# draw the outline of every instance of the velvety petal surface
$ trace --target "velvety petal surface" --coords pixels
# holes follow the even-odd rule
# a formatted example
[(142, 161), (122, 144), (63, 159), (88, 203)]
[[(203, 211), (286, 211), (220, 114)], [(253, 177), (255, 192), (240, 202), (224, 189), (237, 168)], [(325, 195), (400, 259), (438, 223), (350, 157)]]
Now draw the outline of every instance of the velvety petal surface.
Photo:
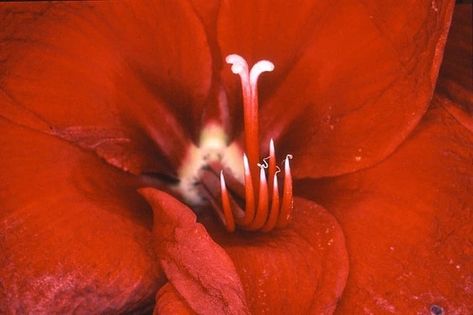
[(15, 314), (118, 313), (132, 310), (151, 303), (160, 281), (160, 269), (155, 263), (151, 242), (151, 214), (146, 204), (136, 192), (136, 186), (131, 177), (100, 160), (94, 154), (86, 152), (60, 139), (10, 123), (0, 118), (0, 308), (1, 314)]
[(139, 190), (154, 209), (154, 229), (156, 253), (163, 269), (173, 286), (191, 307), (195, 311), (199, 314), (249, 314), (242, 285), (232, 261), (222, 248), (211, 239), (202, 225), (197, 223), (195, 214), (178, 200), (166, 193), (150, 188)]
[(451, 114), (455, 116), (460, 123), (473, 132), (473, 45), (472, 4), (456, 5), (451, 30), (448, 37), (444, 60), (442, 66), (437, 88), (439, 93), (444, 99), (443, 104)]
[[(453, 8), (453, 1), (366, 1), (358, 2), (340, 1), (227, 1), (222, 3), (218, 23), (218, 38), (223, 57), (230, 53), (240, 54), (253, 63), (260, 59), (269, 59), (275, 63), (276, 71), (263, 75), (260, 83), (262, 145), (266, 148), (270, 137), (275, 138), (281, 153), (294, 153), (294, 173), (296, 177), (318, 177), (338, 175), (370, 166), (380, 161), (393, 151), (414, 128), (424, 113), (432, 96)], [(228, 65), (222, 68), (222, 74), (229, 96), (229, 101), (235, 113), (241, 113), (239, 78), (232, 74)]]
[(88, 149), (93, 150), (110, 163), (133, 173), (155, 171), (162, 171), (166, 162), (175, 167), (182, 158), (189, 138), (196, 133), (195, 126), (199, 124), (202, 105), (207, 95), (211, 78), (211, 61), (204, 30), (191, 5), (185, 1), (122, 1), (100, 2), (70, 2), (1, 4), (0, 9), (1, 18), (0, 37), (0, 114), (11, 121), (61, 137)]
[[(167, 276), (194, 311), (203, 314), (213, 314), (211, 307), (221, 302), (223, 298), (239, 293), (241, 280), (249, 310), (253, 314), (331, 314), (335, 308), (337, 301), (343, 290), (348, 272), (348, 264), (343, 235), (337, 223), (331, 215), (314, 203), (304, 199), (296, 198), (295, 203), (296, 211), (294, 220), (288, 228), (270, 233), (226, 232), (213, 215), (199, 217), (218, 246), (211, 240), (202, 226), (195, 222), (194, 214), (181, 203), (165, 194), (154, 191), (154, 195), (146, 196), (153, 206), (156, 217), (164, 218), (164, 223), (155, 226), (158, 252)], [(226, 306), (230, 314), (239, 313), (234, 311), (240, 300), (236, 300)], [(239, 277), (236, 278), (231, 270), (235, 268)], [(231, 259), (232, 269), (227, 261), (228, 255)], [(180, 304), (178, 297), (174, 297), (175, 303)], [(221, 246), (226, 250), (224, 255)]]
[(160, 288), (156, 296), (156, 303), (153, 315), (189, 315), (196, 314), (189, 306), (181, 295), (176, 290), (171, 283), (167, 283), (167, 284)]
[(350, 275), (337, 314), (471, 314), (473, 310), (473, 151), (473, 134), (454, 119), (440, 104), (441, 100), (435, 98), (433, 107), (410, 137), (392, 156), (373, 168), (337, 178), (325, 180), (311, 186), (308, 180), (302, 190), (309, 197), (324, 205), (337, 217), (345, 233), (350, 260)]
[(215, 225), (215, 221), (206, 220), (206, 226), (211, 232), (212, 237), (227, 251), (236, 266), (244, 286), (251, 313), (257, 314), (331, 314), (335, 308), (338, 300), (344, 288), (348, 271), (348, 259), (345, 247), (344, 235), (337, 222), (326, 210), (315, 203), (308, 200), (296, 197), (294, 201), (294, 219), (288, 227), (279, 231), (261, 234), (240, 232), (233, 235), (228, 235), (220, 224)]

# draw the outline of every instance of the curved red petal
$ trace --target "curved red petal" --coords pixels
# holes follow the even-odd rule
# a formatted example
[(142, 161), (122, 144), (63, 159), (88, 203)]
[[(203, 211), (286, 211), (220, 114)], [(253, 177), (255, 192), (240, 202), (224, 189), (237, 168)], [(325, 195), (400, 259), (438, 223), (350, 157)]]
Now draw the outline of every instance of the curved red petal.
[(243, 288), (251, 314), (304, 314), (308, 313), (321, 314), (331, 314), (343, 290), (348, 272), (348, 261), (342, 232), (333, 217), (315, 203), (299, 198), (295, 200), (295, 218), (288, 228), (268, 233), (240, 232), (228, 233), (220, 223), (212, 216), (201, 216), (212, 237), (220, 246), (213, 243), (201, 225), (195, 223), (195, 215), (179, 202), (166, 194), (148, 190), (143, 193), (153, 206), (157, 220), (155, 222), (158, 254), (163, 262), (163, 268), (172, 283), (187, 302), (198, 313), (214, 313), (236, 304), (222, 302), (222, 298), (226, 298), (229, 293), (243, 295)]
[(473, 232), (472, 214), (473, 196), (473, 134), (461, 125), (440, 106), (438, 100), (434, 100), (434, 105), (414, 133), (392, 156), (373, 168), (337, 178), (324, 180), (313, 186), (305, 185), (307, 195), (323, 204), (332, 211), (339, 221), (345, 233), (350, 260), (350, 276), (337, 313), (342, 314), (350, 313), (377, 314), (385, 313), (408, 314), (471, 314), (473, 310), (473, 250), (471, 244)]
[(85, 152), (61, 140), (11, 124), (0, 118), (0, 241), (0, 314), (23, 313), (68, 313), (72, 310), (79, 313), (123, 312), (137, 308), (142, 303), (152, 303), (152, 299), (159, 282), (160, 272), (153, 259), (150, 228), (151, 214), (147, 206), (135, 191), (136, 186), (131, 177), (98, 160), (96, 156)]
[(206, 225), (217, 242), (223, 246), (232, 259), (237, 269), (244, 287), (250, 309), (253, 314), (332, 314), (344, 289), (348, 273), (348, 260), (343, 233), (333, 216), (320, 206), (308, 200), (295, 197), (294, 217), (288, 227), (268, 233), (240, 232), (233, 234), (226, 233), (220, 225), (208, 221)]
[[(70, 141), (84, 143), (81, 139), (89, 137), (93, 139), (90, 149), (97, 151), (115, 164), (136, 172), (160, 167), (148, 157), (154, 154), (165, 156), (171, 163), (182, 159), (188, 141), (188, 134), (195, 134), (211, 79), (211, 61), (204, 30), (191, 5), (184, 1), (156, 1), (144, 3), (132, 1), (119, 2), (39, 3), (1, 5), (0, 46), (1, 115), (14, 122), (49, 133), (64, 135)], [(81, 134), (74, 140), (77, 130), (81, 130)]]
[(166, 193), (150, 188), (144, 188), (139, 191), (152, 206), (154, 213), (154, 224), (155, 246), (156, 252), (165, 273), (169, 280), (193, 310), (200, 314), (249, 314), (242, 285), (231, 260), (222, 248), (217, 245), (209, 236), (202, 225), (197, 223), (195, 214), (178, 200)]
[(442, 103), (453, 116), (468, 129), (473, 132), (473, 44), (472, 5), (457, 5), (455, 9), (452, 25), (445, 52), (445, 57), (442, 66), (437, 87), (438, 91), (445, 99)]
[[(318, 177), (338, 175), (370, 166), (386, 157), (407, 137), (424, 113), (430, 101), (440, 62), (453, 7), (453, 1), (391, 1), (387, 2), (371, 1), (355, 2), (342, 0), (326, 2), (303, 1), (299, 2), (275, 1), (260, 2), (230, 1), (220, 12), (218, 33), (223, 56), (229, 53), (239, 53), (253, 62), (259, 59), (269, 59), (276, 64), (275, 72), (263, 77), (261, 81), (261, 128), (263, 135), (262, 145), (266, 145), (271, 137), (277, 140), (279, 151), (292, 153), (297, 159), (294, 164), (294, 176), (299, 177)], [(230, 94), (240, 93), (237, 79), (226, 66), (222, 72)], [(231, 97), (230, 102), (233, 107), (241, 105), (235, 97)]]

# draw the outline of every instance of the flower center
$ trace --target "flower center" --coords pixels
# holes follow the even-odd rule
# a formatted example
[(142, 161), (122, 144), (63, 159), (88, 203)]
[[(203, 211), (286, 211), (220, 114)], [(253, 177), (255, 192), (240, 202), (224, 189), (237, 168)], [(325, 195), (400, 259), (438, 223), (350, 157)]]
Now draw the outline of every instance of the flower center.
[[(275, 67), (270, 61), (264, 60), (258, 61), (250, 70), (245, 59), (238, 55), (232, 54), (225, 59), (231, 66), (232, 72), (240, 76), (243, 96), (244, 128), (244, 139), (245, 147), (243, 153), (236, 141), (228, 144), (228, 139), (220, 126), (213, 124), (208, 125), (202, 132), (198, 146), (191, 145), (187, 157), (179, 171), (180, 182), (177, 190), (187, 202), (197, 207), (203, 205), (211, 205), (228, 231), (234, 231), (237, 226), (246, 230), (268, 231), (286, 226), (290, 222), (293, 206), (292, 183), (290, 164), (293, 155), (288, 154), (282, 163), (283, 173), (276, 162), (276, 153), (273, 138), (268, 145), (269, 156), (261, 159), (259, 149), (259, 133), (258, 92), (257, 87), (258, 79), (262, 73), (272, 71)], [(279, 187), (280, 181), (283, 185), (282, 191)]]

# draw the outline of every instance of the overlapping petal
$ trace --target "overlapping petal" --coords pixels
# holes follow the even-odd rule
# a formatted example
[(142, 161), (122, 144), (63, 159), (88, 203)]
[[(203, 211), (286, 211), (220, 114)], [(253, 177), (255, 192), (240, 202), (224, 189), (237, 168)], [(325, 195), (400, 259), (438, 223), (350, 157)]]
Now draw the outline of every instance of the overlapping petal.
[(181, 160), (188, 142), (197, 135), (201, 112), (210, 85), (211, 75), (211, 64), (209, 51), (204, 31), (190, 4), (185, 1), (170, 2), (166, 1), (118, 1), (120, 2), (58, 3), (50, 4), (38, 3), (1, 5), (2, 28), (0, 34), (1, 55), (0, 78), (2, 116), (14, 122), (56, 135), (95, 151), (112, 164), (135, 173), (160, 169), (164, 163), (157, 163), (155, 157), (162, 156), (171, 164), (177, 164)]
[[(281, 152), (292, 152), (297, 158), (293, 169), (296, 177), (317, 177), (337, 175), (367, 167), (381, 160), (393, 151), (410, 133), (424, 113), (430, 101), (441, 59), (454, 1), (392, 1), (387, 2), (371, 1), (356, 2), (343, 0), (327, 2), (321, 1), (223, 1), (219, 14), (218, 38), (223, 57), (229, 53), (239, 53), (253, 62), (263, 58), (275, 62), (276, 70), (261, 80), (263, 147), (267, 144), (271, 136), (279, 140)], [(223, 77), (230, 95), (230, 105), (240, 104), (238, 97), (238, 79), (226, 75), (229, 69), (222, 69)]]
[(472, 222), (473, 208), (473, 134), (461, 125), (440, 105), (441, 101), (436, 98), (433, 107), (413, 134), (393, 155), (377, 166), (367, 170), (333, 179), (328, 179), (312, 187), (307, 183), (303, 190), (307, 195), (330, 209), (339, 221), (345, 233), (350, 260), (350, 274), (342, 300), (337, 310), (337, 314), (354, 313), (374, 314), (387, 313), (426, 313), (439, 314), (436, 310), (443, 309), (445, 314), (469, 314), (473, 312), (473, 256), (472, 245), (473, 226)]
[[(273, 314), (331, 314), (344, 287), (348, 271), (347, 260), (343, 235), (334, 218), (323, 209), (314, 203), (304, 199), (296, 199), (295, 204), (296, 209), (294, 222), (286, 229), (268, 234), (260, 234), (241, 232), (229, 234), (211, 217), (200, 217), (216, 244), (211, 240), (203, 227), (196, 222), (192, 211), (168, 195), (147, 189), (145, 196), (150, 201), (157, 219), (155, 229), (158, 253), (166, 274), (179, 294), (168, 292), (162, 307), (181, 303), (179, 295), (183, 297), (188, 305), (198, 314), (211, 314), (219, 311), (230, 314), (239, 314), (247, 312), (243, 306), (247, 304), (251, 313), (258, 314), (266, 313)], [(247, 298), (242, 300), (240, 280)]]
[(165, 273), (172, 284), (189, 305), (199, 314), (249, 314), (243, 288), (233, 262), (221, 247), (212, 240), (203, 226), (196, 223), (196, 217), (192, 210), (170, 195), (157, 190), (147, 188), (140, 191), (153, 208), (154, 212), (154, 223), (155, 245), (156, 252)]
[(94, 154), (85, 152), (64, 141), (11, 123), (1, 118), (0, 123), (0, 222), (0, 314), (25, 313), (90, 313), (121, 312), (134, 309), (151, 303), (159, 283), (160, 270), (155, 262), (151, 244), (151, 214), (146, 204), (135, 191), (136, 185), (130, 176), (100, 161)]
[(191, 315), (196, 314), (189, 306), (183, 298), (171, 284), (168, 283), (159, 289), (156, 298), (156, 303), (153, 315)]
[(438, 92), (444, 100), (442, 103), (452, 115), (454, 115), (460, 123), (473, 132), (473, 52), (472, 5), (458, 5), (455, 10), (452, 25), (445, 52), (445, 58), (441, 70), (438, 83)]

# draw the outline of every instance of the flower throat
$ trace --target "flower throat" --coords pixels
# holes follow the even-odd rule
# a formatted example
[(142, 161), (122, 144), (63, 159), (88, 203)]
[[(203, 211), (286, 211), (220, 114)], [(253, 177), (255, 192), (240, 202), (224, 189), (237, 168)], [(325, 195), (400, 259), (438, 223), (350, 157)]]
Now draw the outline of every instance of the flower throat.
[(270, 61), (264, 60), (259, 61), (250, 69), (245, 59), (238, 55), (233, 54), (226, 56), (226, 62), (231, 65), (232, 73), (240, 75), (243, 98), (244, 128), (244, 153), (236, 142), (228, 144), (225, 134), (220, 126), (211, 123), (202, 131), (199, 146), (192, 146), (187, 157), (179, 171), (180, 183), (177, 190), (187, 202), (196, 206), (210, 204), (227, 230), (233, 232), (237, 227), (244, 230), (268, 232), (276, 228), (283, 228), (290, 222), (293, 208), (292, 180), (290, 162), (292, 155), (288, 154), (282, 162), (282, 167), (277, 166), (275, 146), (273, 139), (269, 141), (268, 148), (269, 156), (260, 159), (259, 133), (258, 92), (257, 87), (258, 79), (262, 73), (273, 71), (274, 66)]

